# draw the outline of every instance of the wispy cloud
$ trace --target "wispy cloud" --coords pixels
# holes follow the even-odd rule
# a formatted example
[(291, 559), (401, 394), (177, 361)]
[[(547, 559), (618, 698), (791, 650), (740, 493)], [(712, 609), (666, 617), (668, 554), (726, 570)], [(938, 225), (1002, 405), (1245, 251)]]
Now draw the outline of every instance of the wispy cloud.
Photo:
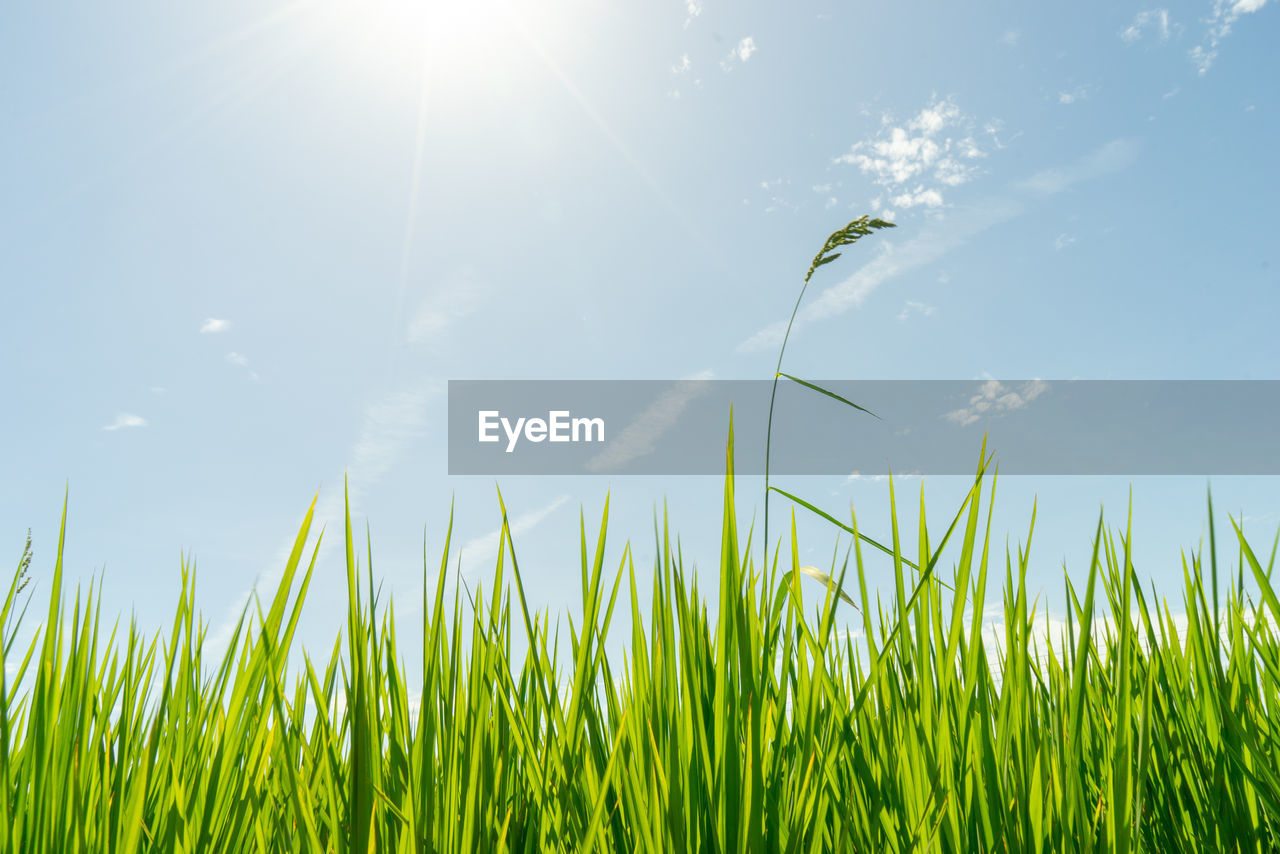
[(409, 342), (438, 348), (447, 341), (450, 330), (461, 321), (473, 314), (483, 305), (489, 293), (489, 288), (472, 270), (457, 270), (439, 283), (428, 296), (421, 301), (409, 322), (407, 333)]
[(1017, 47), (1020, 41), (1021, 33), (1015, 29), (1007, 29), (1000, 35), (1000, 42), (1008, 47)]
[[(793, 329), (838, 316), (861, 305), (867, 297), (881, 285), (905, 273), (929, 264), (991, 227), (1015, 216), (1023, 210), (1020, 204), (1011, 200), (991, 199), (968, 207), (953, 209), (945, 219), (930, 224), (916, 237), (900, 245), (886, 242), (878, 255), (843, 281), (825, 290), (797, 314)], [(744, 353), (778, 349), (786, 329), (786, 322), (776, 322), (765, 327), (739, 345), (736, 351)]]
[(200, 334), (213, 334), (225, 332), (230, 328), (230, 323), (227, 319), (213, 318), (207, 318), (201, 326), (199, 330)]
[(253, 368), (249, 359), (244, 354), (233, 351), (227, 353), (224, 359), (227, 363), (246, 370), (248, 378), (253, 381), (258, 381), (260, 378), (258, 372)]
[(1163, 43), (1170, 39), (1176, 28), (1180, 30), (1179, 26), (1172, 22), (1168, 9), (1160, 8), (1141, 11), (1137, 14), (1131, 24), (1120, 33), (1121, 40), (1128, 44), (1133, 44), (1149, 34), (1153, 36)]
[(1077, 238), (1073, 235), (1066, 233), (1061, 233), (1054, 241), (1054, 250), (1061, 251), (1077, 242)]
[(657, 440), (674, 427), (680, 415), (691, 402), (706, 391), (714, 373), (710, 370), (704, 370), (662, 393), (642, 412), (619, 432), (616, 438), (612, 439), (603, 451), (591, 458), (586, 464), (588, 471), (605, 471), (617, 469), (636, 459), (651, 453)]
[[(861, 305), (876, 288), (898, 276), (931, 263), (990, 228), (1020, 215), (1025, 209), (1023, 200), (1015, 197), (991, 197), (973, 204), (952, 209), (928, 225), (918, 236), (900, 245), (884, 240), (877, 255), (841, 282), (825, 290), (797, 314), (793, 329), (838, 316)], [(1014, 189), (1037, 196), (1047, 196), (1062, 192), (1080, 182), (1115, 172), (1132, 164), (1140, 147), (1131, 140), (1120, 139), (1109, 142), (1072, 164), (1040, 172), (1014, 185)], [(766, 326), (737, 346), (736, 351), (742, 353), (776, 350), (784, 337), (786, 322), (776, 322)]]
[(1266, 4), (1267, 0), (1215, 0), (1210, 18), (1206, 19), (1207, 28), (1201, 43), (1192, 48), (1189, 54), (1200, 75), (1205, 75), (1217, 59), (1220, 45), (1230, 34), (1237, 21), (1244, 15), (1259, 12)]
[[(429, 402), (442, 394), (443, 384), (436, 383), (390, 394), (371, 403), (365, 408), (360, 433), (346, 454), (342, 477), (334, 479), (337, 484), (345, 483), (347, 495), (353, 508), (363, 501), (371, 489), (389, 473), (408, 447), (421, 440), (426, 434)], [(341, 520), (345, 513), (342, 489), (334, 488), (324, 494), (318, 504), (314, 518), (316, 527)]]
[[(345, 475), (335, 478), (335, 486), (322, 493), (315, 510), (311, 529), (313, 536), (325, 526), (331, 527), (344, 518), (344, 497), (341, 485), (345, 482), (353, 513), (368, 493), (392, 468), (405, 449), (425, 435), (429, 403), (442, 394), (443, 384), (436, 383), (389, 395), (369, 405), (365, 411), (361, 431), (346, 456)], [(273, 591), (278, 584), (293, 543), (291, 538), (280, 545), (274, 557), (250, 590), (244, 592), (228, 609), (222, 623), (211, 634), (210, 647), (220, 652), (229, 641), (237, 619), (250, 598), (254, 589)], [(320, 554), (328, 553), (341, 539), (340, 530), (338, 537), (326, 536)]]
[(126, 428), (139, 428), (148, 426), (147, 420), (139, 415), (128, 413), (121, 413), (111, 422), (100, 428), (105, 431), (113, 431)]
[(834, 207), (838, 204), (839, 200), (835, 194), (835, 188), (840, 186), (840, 182), (828, 182), (820, 184), (813, 185), (813, 191), (820, 196), (824, 197), (824, 209), (830, 209)]
[(996, 380), (988, 380), (982, 384), (976, 394), (970, 398), (968, 406), (948, 412), (944, 415), (946, 419), (961, 426), (967, 426), (977, 421), (984, 416), (995, 416), (1022, 409), (1049, 389), (1048, 383), (1040, 380), (1033, 380), (1024, 384), (1019, 391), (1012, 390)]
[(378, 481), (390, 471), (395, 461), (405, 448), (424, 435), (427, 422), (427, 402), (440, 392), (439, 385), (435, 385), (391, 394), (367, 407), (360, 435), (350, 453), (349, 477), (361, 489)]
[(899, 208), (938, 207), (943, 204), (942, 188), (957, 187), (970, 181), (980, 170), (976, 162), (987, 155), (971, 132), (974, 122), (949, 98), (934, 101), (906, 123), (900, 124), (889, 114), (882, 116), (882, 128), (875, 139), (858, 142), (845, 154), (835, 158), (834, 163), (853, 165), (876, 184), (886, 188), (889, 203)]
[(1017, 184), (1017, 188), (1043, 195), (1052, 195), (1062, 192), (1079, 183), (1116, 172), (1132, 164), (1137, 156), (1139, 146), (1136, 141), (1128, 139), (1117, 139), (1105, 144), (1081, 160), (1069, 166), (1044, 170)]
[[(501, 539), (501, 527), (469, 540), (462, 548), (459, 554), (459, 560), (466, 573), (476, 567), (496, 560)], [(542, 507), (519, 516), (509, 521), (510, 530), (513, 538), (532, 531), (561, 507), (569, 501), (569, 495), (562, 495)]]

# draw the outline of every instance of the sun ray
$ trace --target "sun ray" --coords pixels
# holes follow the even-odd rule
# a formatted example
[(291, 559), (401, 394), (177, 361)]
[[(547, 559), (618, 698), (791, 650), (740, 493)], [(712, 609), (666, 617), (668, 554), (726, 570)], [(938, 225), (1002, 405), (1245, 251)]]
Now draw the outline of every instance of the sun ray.
[(405, 298), (413, 254), (413, 243), (416, 229), (424, 168), (428, 110), (432, 76), (430, 57), (424, 56), (421, 66), (415, 133), (414, 154), (411, 174), (409, 200), (402, 245), (396, 303), (393, 316), (392, 341), (398, 341), (402, 336), (402, 321)]
[(575, 83), (526, 28), (517, 32), (529, 48), (543, 63), (609, 142), (617, 153), (661, 202), (685, 231), (708, 255), (712, 255), (712, 246), (695, 223), (675, 202), (667, 191), (653, 176), (620, 136), (590, 102)]

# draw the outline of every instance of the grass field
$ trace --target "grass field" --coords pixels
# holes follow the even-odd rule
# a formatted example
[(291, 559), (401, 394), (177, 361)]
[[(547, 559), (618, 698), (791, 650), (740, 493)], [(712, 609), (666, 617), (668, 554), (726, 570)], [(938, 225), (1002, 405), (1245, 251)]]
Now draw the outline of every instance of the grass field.
[[(660, 556), (649, 591), (638, 589), (629, 549), (618, 567), (603, 564), (607, 523), (575, 545), (581, 555), (582, 611), (578, 617), (529, 612), (508, 528), (490, 583), (473, 601), (444, 594), (450, 559), (446, 542), (438, 585), (424, 593), (421, 685), (406, 681), (394, 615), (380, 605), (348, 516), (344, 541), (350, 601), (347, 625), (331, 650), (292, 669), (286, 665), (315, 562), (308, 511), (275, 597), (247, 611), (224, 658), (210, 661), (187, 567), (171, 629), (153, 637), (99, 613), (96, 591), (63, 591), (61, 557), (40, 584), (50, 596), (40, 635), (25, 649), (14, 642), (34, 571), (24, 559), (5, 600), (0, 720), (0, 827), (9, 852), (824, 851), (1272, 851), (1280, 842), (1280, 730), (1268, 719), (1280, 702), (1280, 606), (1270, 580), (1275, 550), (1263, 561), (1238, 533), (1186, 559), (1184, 601), (1169, 606), (1141, 588), (1122, 532), (1098, 524), (1089, 574), (1063, 581), (1070, 606), (1064, 633), (1048, 642), (1026, 587), (1027, 550), (997, 551), (989, 527), (994, 478), (981, 474), (947, 528), (928, 526), (920, 506), (918, 554), (901, 554), (897, 517), (883, 545), (858, 534), (847, 557), (828, 572), (798, 565), (794, 530), (767, 569), (755, 564), (734, 515), (734, 478), (726, 477), (719, 587), (706, 591), (685, 567), (664, 519), (654, 529)], [(897, 588), (882, 596), (866, 587), (864, 568), (870, 560), (893, 561)], [(622, 661), (603, 653), (611, 620), (623, 608), (633, 612)], [(984, 616), (999, 599), (1004, 635), (993, 645)], [(532, 653), (513, 660), (512, 640), (522, 634)], [(1238, 560), (1224, 561), (1219, 602), (1219, 548)]]

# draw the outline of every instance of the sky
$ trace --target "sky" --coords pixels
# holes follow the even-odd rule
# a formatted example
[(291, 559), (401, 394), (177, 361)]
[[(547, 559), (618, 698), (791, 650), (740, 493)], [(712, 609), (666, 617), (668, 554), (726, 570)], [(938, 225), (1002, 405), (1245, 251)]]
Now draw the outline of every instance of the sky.
[[(804, 270), (828, 233), (865, 213), (896, 222), (815, 275), (786, 354), (789, 370), (822, 379), (1274, 379), (1279, 369), (1276, 215), (1280, 12), (1265, 0), (1045, 4), (643, 3), (363, 0), (173, 4), (28, 3), (9, 10), (0, 46), (0, 270), (7, 323), (1, 340), (0, 543), (16, 559), (32, 529), (36, 591), (48, 591), (63, 495), (69, 494), (66, 571), (72, 584), (102, 576), (104, 613), (134, 614), (143, 629), (161, 629), (174, 610), (183, 555), (197, 564), (198, 603), (217, 643), (256, 585), (269, 590), (313, 495), (326, 532), (300, 638), (309, 649), (329, 649), (346, 605), (340, 541), (345, 476), (355, 524), (372, 532), (375, 575), (411, 624), (425, 578), (432, 587), (452, 506), (456, 569), (470, 588), (489, 580), (503, 491), (532, 605), (570, 613), (578, 600), (578, 513), (592, 532), (610, 495), (609, 566), (629, 539), (641, 570), (652, 562), (653, 515), (665, 502), (690, 562), (713, 570), (719, 553), (721, 478), (457, 477), (447, 472), (445, 393), (448, 379), (768, 379)], [(1137, 571), (1177, 603), (1182, 553), (1204, 537), (1209, 483), (1226, 532), (1228, 511), (1267, 549), (1280, 520), (1276, 477), (1010, 477), (998, 487), (995, 543), (1025, 544), (1033, 503), (1038, 513), (1028, 582), (1051, 606), (1062, 601), (1062, 573), (1083, 577), (1100, 506), (1121, 525), (1132, 495)], [(862, 528), (888, 539), (888, 483), (841, 473), (788, 484), (841, 516), (855, 503)], [(925, 478), (931, 525), (944, 530), (967, 485), (963, 478)], [(830, 563), (836, 532), (801, 517), (803, 559)], [(761, 481), (743, 478), (736, 489), (743, 523), (762, 511)], [(922, 483), (909, 477), (895, 484), (902, 511), (915, 514)]]

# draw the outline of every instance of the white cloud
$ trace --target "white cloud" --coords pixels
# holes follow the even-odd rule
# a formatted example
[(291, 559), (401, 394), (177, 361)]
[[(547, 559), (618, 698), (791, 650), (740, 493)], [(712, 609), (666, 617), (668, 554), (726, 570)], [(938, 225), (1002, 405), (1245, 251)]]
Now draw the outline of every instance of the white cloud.
[(1020, 43), (1021, 33), (1015, 29), (1007, 29), (1001, 35), (1000, 42), (1009, 47), (1015, 47)]
[(1177, 25), (1172, 23), (1168, 10), (1163, 8), (1140, 11), (1135, 17), (1131, 25), (1120, 33), (1120, 37), (1126, 44), (1131, 44), (1141, 39), (1146, 33), (1150, 32), (1162, 42), (1168, 41)]
[(744, 63), (748, 61), (753, 54), (757, 51), (757, 47), (752, 37), (748, 36), (741, 39), (738, 43), (721, 62), (721, 66), (724, 71), (731, 71), (736, 63)]
[(207, 318), (198, 331), (202, 334), (214, 334), (224, 332), (228, 330), (230, 326), (230, 322), (226, 319), (214, 318)]
[(689, 71), (691, 67), (691, 61), (689, 56), (687, 53), (682, 55), (680, 61), (676, 64), (672, 66), (671, 70), (673, 74), (683, 74)]
[(984, 415), (994, 416), (1021, 409), (1045, 392), (1049, 387), (1045, 381), (1033, 380), (1023, 385), (1020, 391), (1011, 390), (996, 380), (988, 380), (980, 386), (978, 393), (971, 397), (968, 406), (948, 412), (943, 416), (948, 420), (961, 426), (967, 426), (977, 421)]
[(693, 19), (701, 15), (703, 10), (702, 3), (698, 0), (686, 0), (685, 4), (686, 14), (685, 27), (689, 26)]
[(1065, 105), (1069, 105), (1081, 101), (1087, 100), (1089, 96), (1089, 92), (1085, 87), (1081, 86), (1069, 91), (1063, 91), (1059, 93), (1058, 103)]
[[(1037, 662), (1042, 669), (1048, 666), (1050, 646), (1057, 661), (1062, 661), (1064, 657), (1074, 653), (1074, 648), (1067, 650), (1067, 624), (1062, 620), (1049, 617), (1042, 606), (1037, 605), (1032, 614), (1036, 621), (1030, 626), (1027, 654)], [(1008, 636), (1002, 610), (988, 610), (978, 622), (990, 674), (996, 686), (1002, 685)], [(1111, 658), (1105, 643), (1110, 628), (1108, 620), (1102, 616), (1095, 616), (1091, 633), (1105, 666), (1110, 666)], [(842, 635), (853, 640), (853, 649), (865, 668), (869, 662), (867, 651), (858, 641), (862, 640), (863, 633), (855, 629), (845, 631)], [(1148, 646), (1147, 637), (1140, 629), (1134, 636), (1135, 642), (1144, 649)], [(971, 625), (974, 617), (971, 607), (965, 609), (965, 625)], [(1186, 626), (1186, 616), (1175, 614), (1172, 618), (1178, 626)], [(1140, 627), (1140, 616), (1135, 607), (1133, 616), (1135, 624)]]
[(104, 425), (101, 429), (105, 431), (113, 431), (125, 428), (139, 428), (149, 426), (146, 419), (135, 414), (125, 413), (120, 413), (112, 423)]
[(1077, 239), (1075, 236), (1067, 233), (1061, 233), (1055, 240), (1053, 245), (1054, 245), (1055, 250), (1060, 251), (1076, 243)]
[(1208, 26), (1201, 44), (1194, 47), (1189, 54), (1200, 75), (1206, 75), (1219, 55), (1219, 46), (1232, 31), (1234, 25), (1242, 15), (1259, 12), (1266, 4), (1266, 0), (1215, 0), (1211, 16), (1206, 21)]
[(151, 393), (158, 395), (163, 395), (167, 393), (167, 388), (160, 386), (152, 386), (150, 389)]
[(913, 314), (918, 314), (926, 316), (933, 316), (936, 312), (936, 307), (917, 300), (907, 300), (903, 308), (896, 318), (901, 322), (905, 322)]
[[(856, 470), (847, 476), (843, 484), (844, 486), (859, 482), (880, 483), (890, 481), (891, 475), (887, 474), (865, 475)], [(892, 480), (899, 481), (917, 479), (922, 477), (921, 473), (916, 471), (892, 475)]]
[[(483, 535), (473, 538), (463, 545), (459, 555), (460, 563), (469, 570), (477, 565), (496, 560), (501, 538), (501, 527)], [(508, 522), (512, 539), (533, 530), (569, 500), (569, 495), (562, 495), (541, 508), (521, 515)]]
[(760, 189), (768, 193), (768, 197), (764, 213), (771, 213), (781, 210), (796, 212), (800, 207), (780, 193), (781, 188), (790, 187), (792, 183), (790, 179), (777, 179), (761, 181), (759, 185)]
[(968, 182), (979, 172), (976, 162), (987, 155), (968, 131), (974, 124), (951, 99), (942, 99), (926, 107), (905, 124), (897, 124), (891, 115), (882, 116), (882, 129), (876, 138), (854, 144), (849, 152), (834, 159), (836, 163), (854, 165), (876, 184), (889, 189), (891, 202), (898, 207), (907, 208), (919, 205), (936, 208), (944, 203), (941, 191), (928, 185), (935, 182), (947, 187), (956, 187)]
[(932, 208), (940, 207), (943, 203), (942, 194), (936, 189), (927, 189), (922, 185), (918, 185), (914, 190), (892, 197), (889, 201), (894, 205), (903, 208), (909, 208), (921, 205)]
[[(1035, 620), (1031, 628), (1029, 653), (1043, 666), (1047, 666), (1050, 646), (1059, 661), (1066, 655), (1073, 654), (1068, 649), (1067, 623), (1050, 612), (1048, 607), (1036, 607)], [(1000, 662), (1007, 639), (1005, 608), (996, 606), (984, 609), (981, 632), (993, 677), (1001, 681)], [(1112, 645), (1118, 638), (1115, 609), (1107, 607), (1106, 599), (1096, 604), (1090, 634), (1105, 668), (1110, 667), (1115, 646), (1108, 647), (1108, 639)], [(1186, 638), (1190, 620), (1184, 612), (1171, 612), (1167, 602), (1149, 603), (1157, 636), (1162, 630), (1174, 633), (1181, 638)], [(1143, 651), (1150, 651), (1150, 638), (1142, 629), (1143, 623), (1140, 609), (1135, 601), (1130, 603), (1130, 621), (1134, 628), (1133, 640)], [(1224, 619), (1220, 629), (1224, 648), (1229, 648), (1233, 642), (1230, 625)], [(1245, 608), (1247, 621), (1253, 619), (1254, 609)], [(973, 619), (972, 607), (966, 609), (966, 622)], [(1077, 622), (1073, 633), (1078, 636), (1079, 627)]]

